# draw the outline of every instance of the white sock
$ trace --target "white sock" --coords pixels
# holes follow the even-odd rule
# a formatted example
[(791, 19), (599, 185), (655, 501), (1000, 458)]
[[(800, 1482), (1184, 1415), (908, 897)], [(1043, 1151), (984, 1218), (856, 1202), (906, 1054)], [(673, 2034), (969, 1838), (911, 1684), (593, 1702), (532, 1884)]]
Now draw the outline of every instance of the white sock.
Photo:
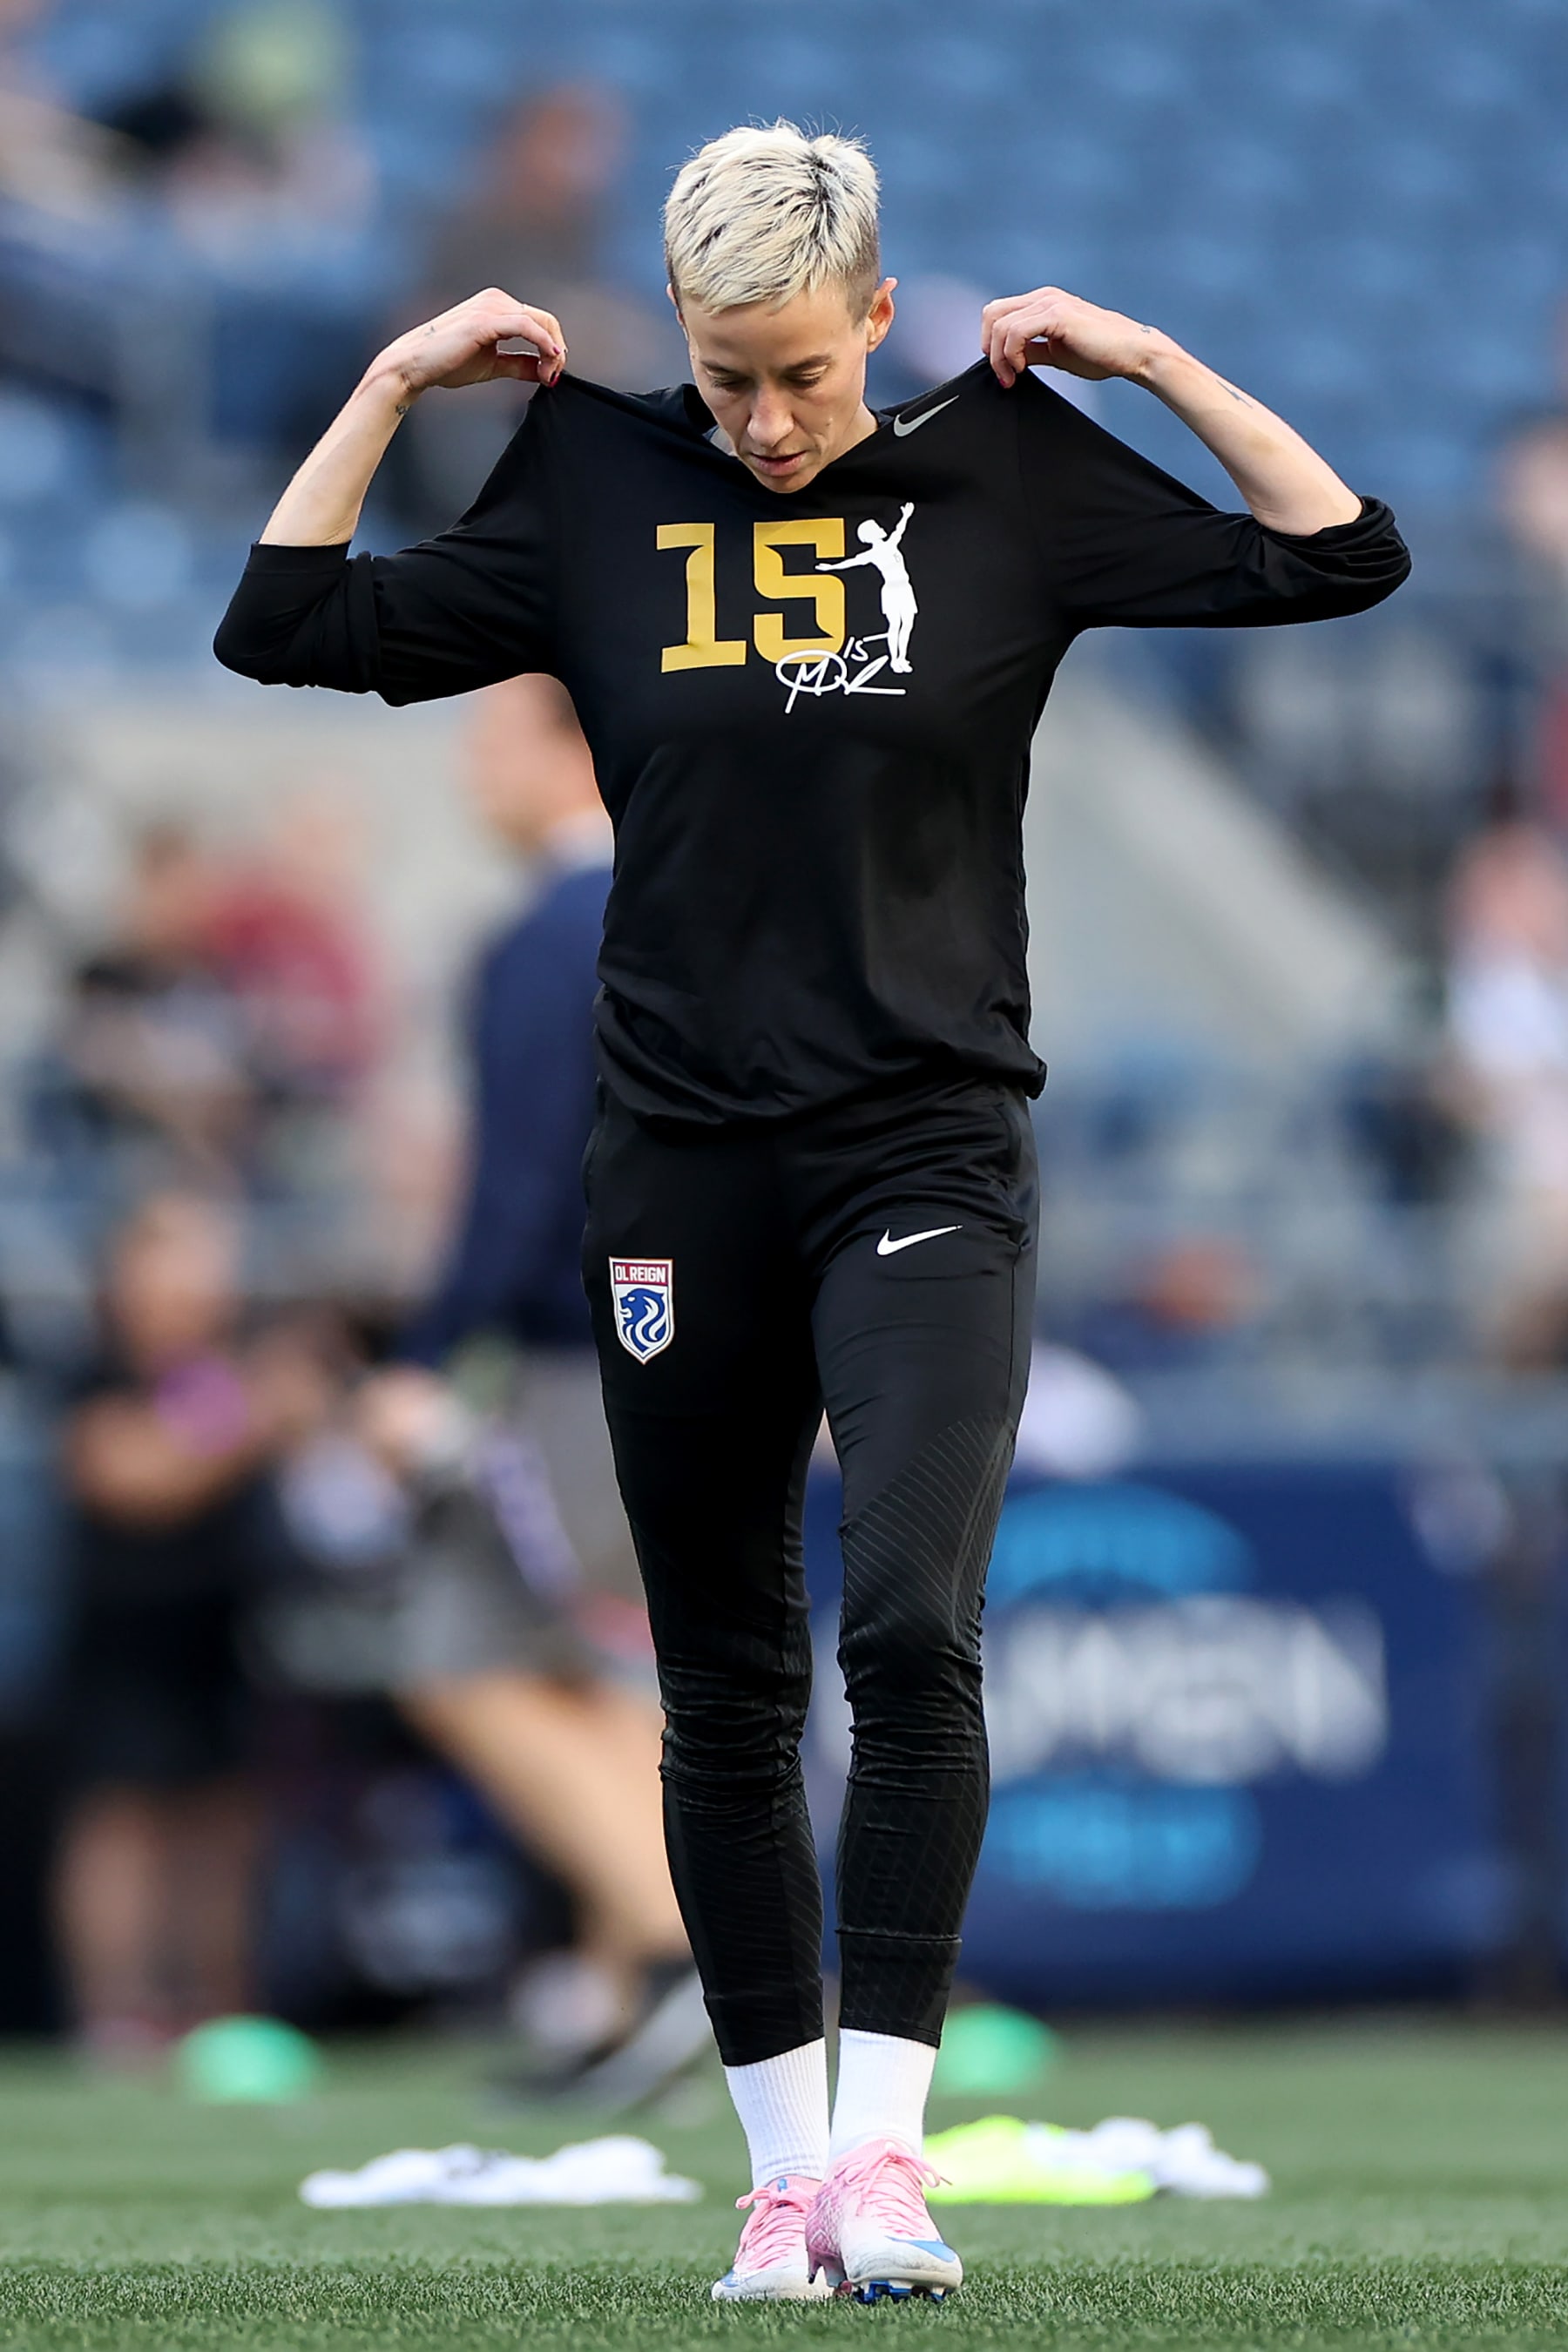
[(724, 2069), (731, 2095), (748, 2143), (753, 2187), (788, 2174), (821, 2179), (827, 2166), (828, 2114), (826, 2042), (820, 2039), (763, 2061)]
[(923, 2149), (925, 2107), (937, 2053), (934, 2048), (922, 2042), (846, 2028), (840, 2032), (837, 2091), (832, 2112), (828, 2161), (836, 2161), (862, 2141), (875, 2137), (894, 2137), (918, 2156)]

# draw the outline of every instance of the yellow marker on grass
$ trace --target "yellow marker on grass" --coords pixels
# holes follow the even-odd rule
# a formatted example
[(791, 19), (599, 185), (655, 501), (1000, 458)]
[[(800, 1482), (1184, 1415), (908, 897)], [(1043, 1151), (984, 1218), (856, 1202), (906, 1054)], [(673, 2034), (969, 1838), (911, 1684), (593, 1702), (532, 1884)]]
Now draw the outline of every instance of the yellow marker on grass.
[(927, 2191), (930, 2203), (1038, 2204), (1062, 2206), (1118, 2206), (1146, 2200), (1155, 2193), (1155, 2183), (1146, 2171), (1112, 2170), (1083, 2154), (1079, 2136), (1059, 2126), (996, 2116), (927, 2137), (925, 2157), (944, 2176), (943, 2184)]

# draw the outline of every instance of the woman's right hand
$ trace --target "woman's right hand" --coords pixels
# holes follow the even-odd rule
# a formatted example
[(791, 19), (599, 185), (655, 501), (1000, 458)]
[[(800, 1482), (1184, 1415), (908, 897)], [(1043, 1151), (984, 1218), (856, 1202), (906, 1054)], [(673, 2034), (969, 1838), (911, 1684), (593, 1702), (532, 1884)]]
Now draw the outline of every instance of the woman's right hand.
[[(407, 402), (432, 387), (457, 388), (504, 378), (549, 384), (557, 381), (565, 364), (566, 348), (559, 321), (548, 311), (524, 305), (500, 289), (489, 288), (399, 337), (378, 355), (368, 373), (368, 379), (393, 380)], [(501, 352), (499, 345), (517, 339), (535, 344), (536, 352)]]

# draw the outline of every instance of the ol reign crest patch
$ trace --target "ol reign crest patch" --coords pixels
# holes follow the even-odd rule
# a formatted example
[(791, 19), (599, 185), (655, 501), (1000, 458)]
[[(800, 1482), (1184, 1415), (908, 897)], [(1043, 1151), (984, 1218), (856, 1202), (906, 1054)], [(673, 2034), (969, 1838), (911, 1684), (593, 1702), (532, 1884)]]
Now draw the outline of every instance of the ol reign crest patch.
[(673, 1337), (673, 1260), (667, 1258), (627, 1259), (612, 1257), (609, 1264), (617, 1335), (626, 1349), (639, 1361), (647, 1361), (668, 1346)]

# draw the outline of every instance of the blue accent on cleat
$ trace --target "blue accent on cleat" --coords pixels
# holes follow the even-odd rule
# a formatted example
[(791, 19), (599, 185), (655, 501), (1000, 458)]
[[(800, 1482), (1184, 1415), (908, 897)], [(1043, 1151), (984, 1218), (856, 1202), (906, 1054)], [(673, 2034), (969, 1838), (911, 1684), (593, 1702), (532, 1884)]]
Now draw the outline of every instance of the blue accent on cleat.
[(905, 2242), (941, 2259), (951, 2261), (957, 2259), (952, 2248), (941, 2240), (911, 2240)]
[(847, 2284), (839, 2290), (841, 2294), (865, 2305), (874, 2305), (884, 2299), (899, 2302), (921, 2298), (940, 2303), (945, 2299), (947, 2290), (941, 2286), (928, 2286), (888, 2279), (874, 2279), (853, 2285)]

